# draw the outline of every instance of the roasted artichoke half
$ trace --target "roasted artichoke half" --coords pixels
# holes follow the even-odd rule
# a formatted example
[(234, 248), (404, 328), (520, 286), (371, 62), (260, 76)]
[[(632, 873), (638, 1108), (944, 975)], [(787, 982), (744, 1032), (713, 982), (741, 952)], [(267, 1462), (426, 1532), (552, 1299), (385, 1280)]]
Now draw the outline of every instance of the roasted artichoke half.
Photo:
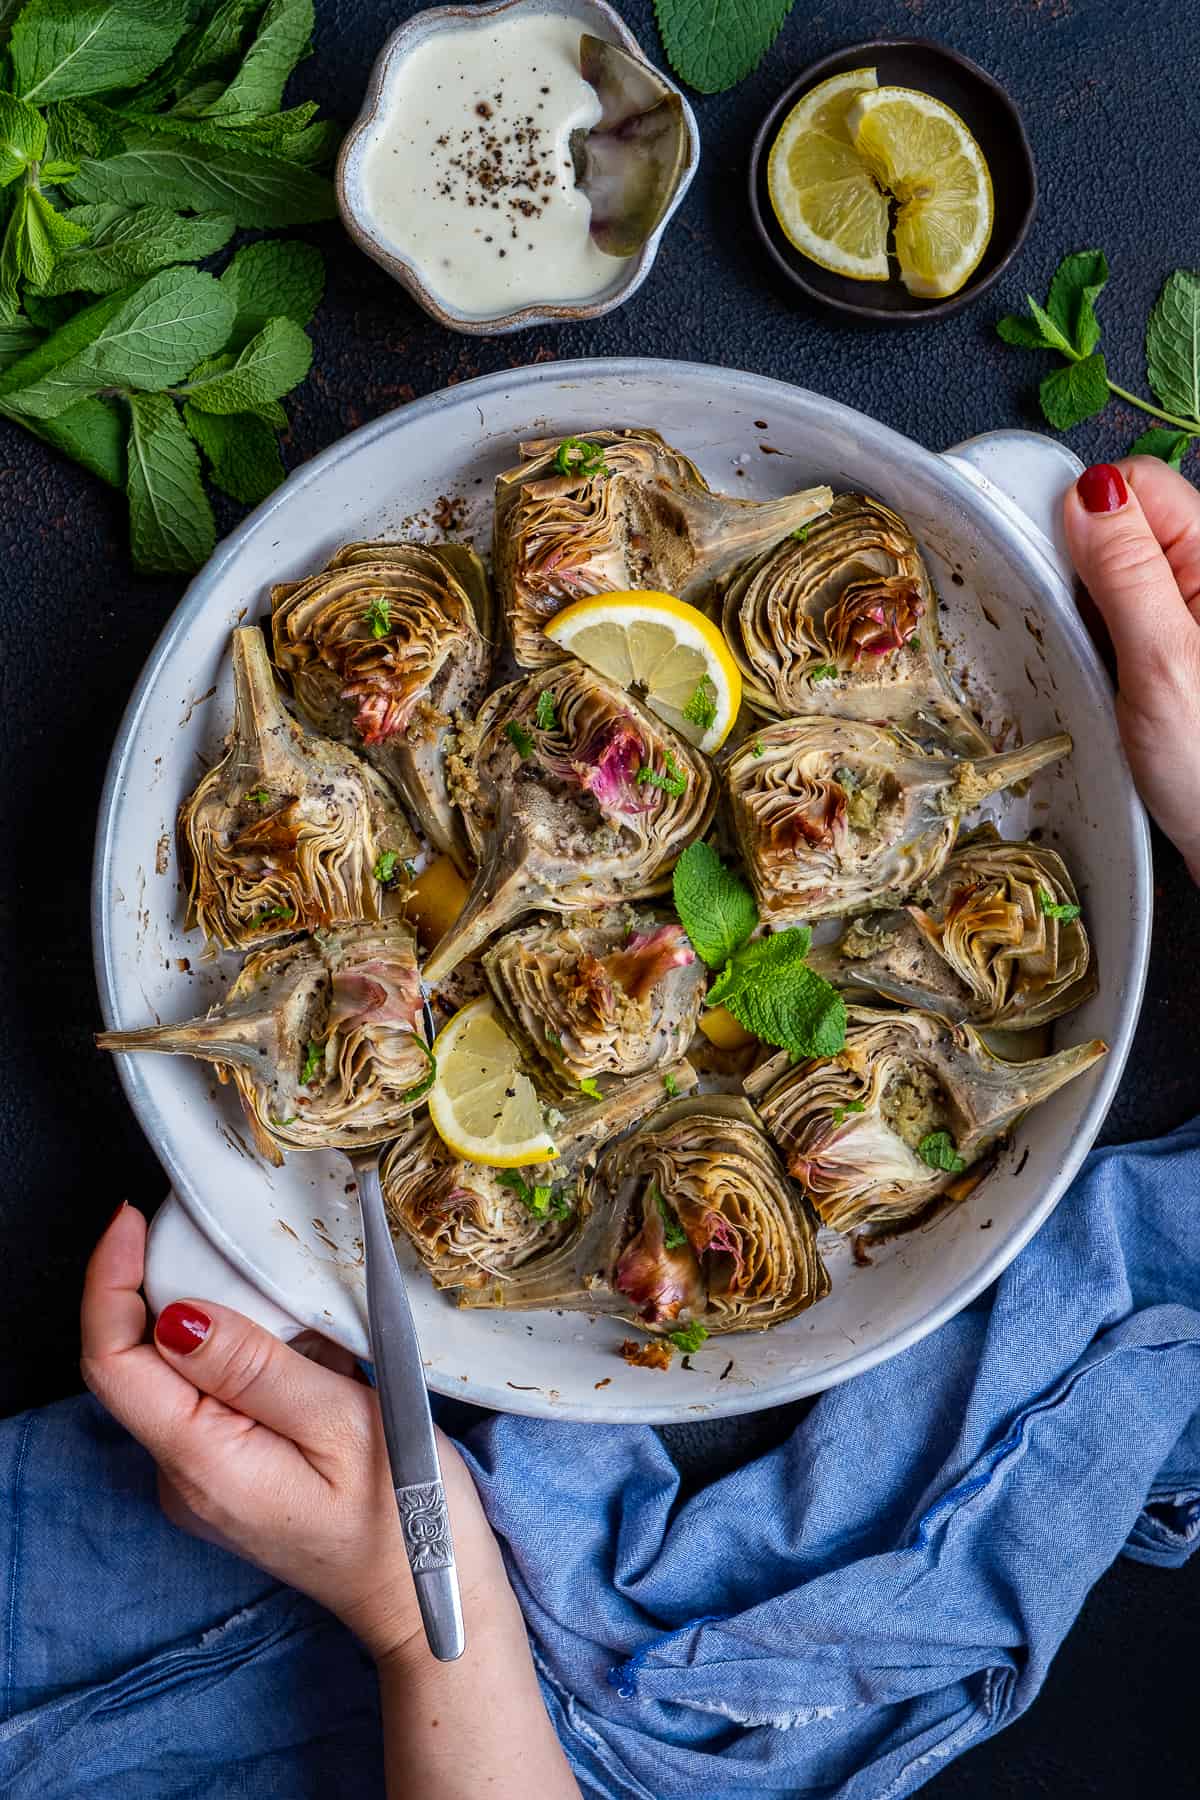
[(744, 559), (815, 518), (831, 504), (832, 490), (821, 486), (769, 502), (744, 501), (713, 493), (694, 464), (650, 429), (600, 429), (580, 439), (544, 439), (521, 445), (522, 463), (497, 477), (492, 568), (515, 659), (522, 668), (539, 668), (557, 661), (562, 653), (544, 636), (542, 626), (566, 605), (587, 595), (627, 589), (658, 589), (689, 599)]
[(355, 747), (397, 788), (434, 848), (451, 855), (464, 873), (468, 868), (466, 845), (446, 788), (445, 739), (457, 719), (473, 716), (482, 698), (490, 669), (490, 592), (482, 563), (470, 548), (453, 544), (357, 543), (342, 548), (323, 572), (272, 590), (272, 633), (276, 665), (290, 683), (298, 709), (318, 731)]
[(989, 824), (958, 844), (922, 904), (854, 920), (837, 943), (811, 951), (808, 964), (838, 986), (872, 990), (902, 1004), (929, 1009), (952, 1021), (1020, 1030), (1043, 1026), (1085, 1002), (1096, 990), (1096, 975), (1074, 885), (1061, 856), (1041, 844), (1002, 840)]
[(928, 753), (901, 732), (866, 723), (811, 717), (780, 722), (743, 743), (728, 764), (728, 785), (737, 836), (763, 917), (775, 924), (891, 907), (935, 878), (953, 846), (960, 816), (989, 797), (1071, 751), (1071, 737), (1063, 734), (1006, 752), (973, 759)]
[(263, 636), (256, 627), (233, 631), (234, 720), (225, 755), (204, 777), (180, 810), (178, 825), (183, 860), (190, 873), (187, 927), (199, 926), (209, 940), (227, 949), (247, 949), (298, 932), (345, 922), (378, 921), (396, 906), (375, 872), (381, 855), (390, 849), (401, 860), (415, 853), (418, 844), (396, 797), (381, 776), (349, 748), (309, 734), (287, 713), (277, 692)]
[(250, 955), (224, 1000), (203, 1017), (180, 1024), (98, 1034), (97, 1045), (112, 1052), (156, 1051), (198, 1058), (215, 1064), (221, 1080), (233, 1079), (260, 1152), (274, 1165), (283, 1162), (282, 1151), (333, 1148), (354, 1151), (383, 1143), (400, 1131), (433, 1080), (432, 1058), (421, 1033), (423, 1005), (412, 936), (405, 925), (394, 922), (325, 932)]
[(798, 537), (790, 534), (735, 572), (725, 581), (716, 613), (743, 675), (745, 699), (757, 710), (779, 717), (826, 714), (898, 724), (919, 737), (931, 729), (965, 755), (989, 754), (993, 746), (955, 693), (941, 653), (935, 596), (917, 544), (904, 521), (880, 503), (858, 494), (843, 494)]
[(491, 694), (451, 768), (452, 789), (462, 810), (478, 870), (462, 913), (436, 948), (424, 971), (429, 982), (440, 980), (494, 933), (532, 912), (586, 910), (648, 896), (670, 885), (670, 868), (685, 846), (707, 827), (715, 804), (715, 783), (709, 762), (622, 690), (572, 658), (544, 674), (530, 675)]
[(973, 1184), (972, 1167), (1027, 1109), (1044, 1100), (1104, 1056), (1107, 1047), (1098, 1039), (1031, 1061), (1007, 1062), (994, 1057), (970, 1025), (954, 1025), (928, 1012), (851, 1008), (844, 1052), (837, 1058), (789, 1064), (786, 1054), (774, 1057), (748, 1077), (746, 1088), (793, 1177), (800, 1183), (824, 1224), (840, 1232), (911, 1219), (939, 1195)]
[(710, 1334), (759, 1329), (784, 1322), (827, 1294), (830, 1283), (816, 1246), (816, 1225), (803, 1199), (789, 1181), (752, 1108), (739, 1096), (719, 1094), (667, 1102), (603, 1155), (586, 1185), (575, 1228), (546, 1254), (463, 1297), (465, 1305), (528, 1309), (545, 1307), (613, 1313), (660, 1335), (698, 1318)]
[(537, 921), (506, 934), (485, 951), (482, 960), (488, 982), (506, 1016), (554, 1070), (572, 1084), (603, 1075), (632, 1075), (669, 1063), (684, 1053), (695, 1031), (703, 1005), (708, 978), (681, 926), (660, 916), (623, 908), (606, 922)]
[[(554, 1251), (577, 1232), (586, 1176), (599, 1150), (653, 1109), (663, 1098), (661, 1071), (614, 1085), (598, 1103), (577, 1097), (563, 1113), (556, 1134), (557, 1159), (513, 1172), (456, 1159), (424, 1116), (386, 1151), (381, 1167), (384, 1196), (392, 1222), (407, 1236), (438, 1287), (472, 1290), (488, 1286)], [(671, 1077), (682, 1094), (694, 1087), (697, 1075), (683, 1060), (671, 1066)]]

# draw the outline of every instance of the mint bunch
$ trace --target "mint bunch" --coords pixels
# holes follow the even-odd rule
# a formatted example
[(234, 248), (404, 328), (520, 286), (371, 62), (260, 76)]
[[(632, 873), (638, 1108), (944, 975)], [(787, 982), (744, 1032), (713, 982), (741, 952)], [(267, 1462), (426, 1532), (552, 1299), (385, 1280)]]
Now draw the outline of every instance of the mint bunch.
[(1200, 439), (1200, 273), (1178, 270), (1167, 279), (1147, 322), (1145, 341), (1148, 382), (1160, 404), (1156, 406), (1111, 381), (1100, 344), (1101, 328), (1094, 306), (1110, 275), (1103, 251), (1089, 250), (1066, 256), (1055, 271), (1044, 307), (1027, 294), (1028, 316), (1010, 315), (997, 322), (997, 332), (1005, 342), (1025, 349), (1054, 351), (1065, 363), (1042, 380), (1038, 393), (1044, 416), (1055, 429), (1068, 430), (1101, 412), (1113, 395), (1162, 422), (1131, 444), (1129, 454), (1150, 454), (1178, 469), (1190, 446)]
[(333, 156), (339, 133), (311, 101), (283, 110), (284, 85), (307, 50), (314, 21), (310, 0), (26, 0), (0, 28), (0, 411), (128, 495), (134, 563), (146, 570), (191, 572), (210, 555), (217, 533), (204, 478), (239, 502), (257, 505), (284, 477), (277, 436), (288, 425), (281, 399), (307, 377), (313, 351), (304, 330), (324, 291), (320, 252), (300, 242), (261, 241), (237, 251), (220, 277), (191, 266), (223, 252), (240, 226), (267, 230), (329, 218), (335, 210), (331, 185), (317, 170)]
[(675, 867), (673, 888), (677, 913), (697, 954), (718, 976), (707, 993), (706, 1005), (724, 1005), (745, 1029), (796, 1057), (829, 1057), (838, 1054), (845, 1044), (846, 1010), (841, 995), (806, 963), (812, 935), (807, 926), (788, 929), (750, 941), (761, 919), (752, 893), (706, 843), (695, 843), (685, 850)]

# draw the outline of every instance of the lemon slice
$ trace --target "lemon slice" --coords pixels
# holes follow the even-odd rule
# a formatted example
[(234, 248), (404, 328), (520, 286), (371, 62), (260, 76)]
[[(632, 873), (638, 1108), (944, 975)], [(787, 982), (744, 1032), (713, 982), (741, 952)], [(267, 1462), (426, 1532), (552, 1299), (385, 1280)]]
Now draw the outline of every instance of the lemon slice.
[(741, 674), (720, 631), (701, 611), (669, 594), (648, 590), (605, 593), (574, 603), (556, 615), (543, 629), (552, 641), (625, 689), (634, 690), (650, 709), (690, 743), (711, 754), (729, 735), (741, 703)]
[(958, 291), (976, 268), (990, 240), (993, 222), (992, 182), (982, 151), (962, 119), (947, 105), (927, 94), (907, 88), (883, 87), (859, 94), (848, 107), (847, 122), (855, 150), (877, 182), (890, 191), (899, 204), (895, 228), (895, 250), (904, 284), (914, 296), (942, 299)]
[(883, 281), (889, 278), (887, 243), (889, 220), (888, 202), (855, 147), (846, 118), (859, 97), (877, 88), (876, 70), (863, 68), (835, 75), (806, 94), (789, 113), (774, 142), (768, 162), (768, 188), (772, 206), (782, 230), (794, 246), (823, 267), (857, 279)]
[(547, 1129), (537, 1093), (522, 1069), (521, 1054), (501, 1023), (493, 1002), (486, 998), (468, 1004), (455, 1013), (435, 1040), (433, 1051), (438, 1071), (428, 1099), (430, 1117), (441, 1138), (456, 1156), (475, 1163), (499, 1167), (519, 1167), (549, 1161), (559, 1154)]

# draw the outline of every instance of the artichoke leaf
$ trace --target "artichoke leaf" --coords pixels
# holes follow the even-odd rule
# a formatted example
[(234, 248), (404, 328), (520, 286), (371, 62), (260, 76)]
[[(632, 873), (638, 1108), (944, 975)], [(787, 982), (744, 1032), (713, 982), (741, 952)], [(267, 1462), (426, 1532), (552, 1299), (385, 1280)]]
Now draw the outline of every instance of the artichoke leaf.
[(1022, 1031), (1039, 1028), (1079, 1006), (1096, 991), (1097, 980), (1088, 935), (1081, 916), (1061, 920), (1045, 912), (1042, 895), (1061, 908), (1078, 907), (1078, 897), (1065, 863), (1055, 851), (1037, 843), (1004, 841), (989, 824), (959, 842), (921, 904), (852, 921), (839, 943), (813, 950), (809, 965), (838, 986), (872, 990), (902, 1004), (935, 1011), (950, 1020)]
[(464, 836), (447, 791), (445, 752), (456, 722), (473, 715), (483, 696), (490, 668), (492, 615), (489, 585), (480, 560), (468, 546), (378, 542), (349, 544), (316, 576), (273, 588), (272, 636), (276, 665), (289, 682), (298, 709), (317, 730), (357, 749), (393, 784), (435, 849), (451, 856), (463, 874), (470, 869)]
[[(451, 762), (452, 779), (478, 868), (466, 905), (427, 963), (426, 979), (437, 983), (494, 934), (532, 912), (588, 910), (650, 896), (669, 887), (671, 866), (687, 844), (708, 827), (717, 797), (709, 761), (619, 688), (572, 657), (543, 675), (528, 675), (489, 696), (460, 755)], [(538, 724), (540, 696), (552, 695), (554, 724), (549, 729)]]
[(778, 924), (891, 908), (937, 877), (954, 845), (960, 817), (990, 795), (1027, 778), (1071, 751), (1071, 739), (1065, 733), (1002, 753), (971, 759), (927, 752), (898, 730), (836, 718), (808, 717), (779, 722), (741, 745), (727, 764), (727, 781), (737, 838), (764, 918)]
[(858, 494), (841, 494), (799, 539), (789, 535), (737, 570), (724, 582), (713, 610), (743, 674), (745, 699), (758, 711), (779, 717), (820, 714), (897, 724), (916, 737), (932, 734), (966, 756), (990, 753), (992, 745), (954, 690), (941, 650), (935, 593), (916, 542), (903, 520), (880, 502)]
[(186, 925), (200, 927), (208, 940), (228, 949), (254, 948), (297, 932), (347, 922), (378, 922), (397, 907), (373, 873), (381, 853), (390, 850), (402, 859), (415, 853), (418, 843), (389, 785), (365, 762), (346, 747), (308, 734), (286, 711), (277, 692), (262, 634), (256, 627), (233, 631), (234, 720), (225, 755), (203, 778), (179, 812), (178, 828), (184, 864), (191, 871)]
[(179, 1024), (97, 1034), (97, 1046), (112, 1051), (186, 1055), (215, 1064), (221, 1080), (233, 1079), (260, 1153), (275, 1166), (283, 1162), (283, 1150), (341, 1149), (351, 1152), (384, 1143), (402, 1128), (427, 1090), (433, 1063), (421, 1031), (423, 1012), (420, 977), (411, 932), (399, 921), (327, 932), (250, 954), (224, 999), (204, 1017)]
[(651, 429), (600, 429), (582, 435), (603, 452), (603, 468), (592, 474), (560, 470), (561, 437), (522, 444), (522, 462), (496, 478), (493, 565), (498, 596), (515, 659), (522, 668), (540, 668), (555, 662), (564, 654), (544, 635), (543, 626), (566, 605), (589, 595), (631, 589), (656, 589), (690, 600), (699, 600), (708, 585), (756, 552), (817, 517), (832, 503), (832, 489), (817, 487), (775, 500), (755, 502), (714, 493), (693, 463)]
[[(1091, 1067), (1107, 1050), (1097, 1039), (1028, 1061), (1011, 1062), (995, 1057), (971, 1025), (953, 1025), (932, 1013), (850, 1007), (845, 1049), (839, 1057), (790, 1065), (786, 1055), (771, 1058), (748, 1076), (745, 1087), (793, 1177), (802, 1186), (823, 1224), (845, 1234), (867, 1224), (890, 1225), (916, 1217), (938, 1196), (965, 1192), (978, 1177), (980, 1160), (1023, 1114)], [(920, 1154), (920, 1146), (943, 1132), (950, 1138), (960, 1166), (950, 1169), (934, 1167)]]
[(483, 954), (484, 973), (507, 1018), (558, 1075), (571, 1085), (605, 1076), (630, 1076), (676, 1060), (690, 1043), (702, 1011), (707, 982), (705, 970), (677, 922), (623, 908), (618, 916), (599, 925), (555, 920), (534, 922), (504, 935)]

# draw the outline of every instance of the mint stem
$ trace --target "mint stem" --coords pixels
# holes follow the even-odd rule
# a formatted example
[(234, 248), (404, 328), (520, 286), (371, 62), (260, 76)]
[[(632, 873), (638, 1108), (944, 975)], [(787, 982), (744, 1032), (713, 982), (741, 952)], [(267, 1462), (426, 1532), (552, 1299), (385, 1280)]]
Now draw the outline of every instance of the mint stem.
[(1200, 419), (1182, 417), (1160, 409), (1143, 400), (1108, 379), (1107, 386), (1114, 395), (1153, 417), (1175, 426), (1194, 435), (1200, 434)]

